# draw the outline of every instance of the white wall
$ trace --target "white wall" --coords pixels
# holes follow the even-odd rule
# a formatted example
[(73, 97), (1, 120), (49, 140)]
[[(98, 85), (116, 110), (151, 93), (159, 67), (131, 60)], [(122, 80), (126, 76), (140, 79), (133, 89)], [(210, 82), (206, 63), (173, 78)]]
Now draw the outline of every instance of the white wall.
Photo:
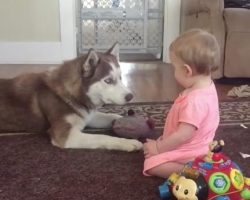
[(0, 41), (11, 42), (37, 42), (60, 41), (60, 32), (59, 11), (59, 4), (58, 0), (0, 0), (0, 25), (1, 29), (0, 34)]
[(59, 0), (0, 0), (0, 63), (15, 63), (19, 64), (26, 63), (57, 63), (61, 62), (61, 43), (60, 26), (59, 15), (60, 17), (59, 8)]

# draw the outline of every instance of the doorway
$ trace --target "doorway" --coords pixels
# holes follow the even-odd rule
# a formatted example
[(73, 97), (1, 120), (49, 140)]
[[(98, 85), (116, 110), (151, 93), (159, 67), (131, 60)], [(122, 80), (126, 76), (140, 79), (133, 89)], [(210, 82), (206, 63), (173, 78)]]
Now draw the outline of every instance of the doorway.
[(120, 45), (120, 56), (122, 60), (145, 60), (160, 59), (162, 56), (163, 32), (164, 7), (163, 0), (77, 0), (77, 16), (76, 20), (78, 32), (77, 37), (77, 51), (79, 55), (87, 52), (90, 48), (94, 48), (99, 51), (103, 51), (109, 48), (114, 42), (118, 41)]

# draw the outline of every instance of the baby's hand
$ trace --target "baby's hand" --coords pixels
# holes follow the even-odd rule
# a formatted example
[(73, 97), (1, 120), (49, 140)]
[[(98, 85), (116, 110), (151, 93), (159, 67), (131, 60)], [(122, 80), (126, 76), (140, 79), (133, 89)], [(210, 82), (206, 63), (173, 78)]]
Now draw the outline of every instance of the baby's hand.
[(145, 158), (149, 158), (150, 157), (158, 154), (157, 146), (156, 141), (156, 140), (147, 139), (146, 144), (145, 142), (143, 146), (144, 154)]

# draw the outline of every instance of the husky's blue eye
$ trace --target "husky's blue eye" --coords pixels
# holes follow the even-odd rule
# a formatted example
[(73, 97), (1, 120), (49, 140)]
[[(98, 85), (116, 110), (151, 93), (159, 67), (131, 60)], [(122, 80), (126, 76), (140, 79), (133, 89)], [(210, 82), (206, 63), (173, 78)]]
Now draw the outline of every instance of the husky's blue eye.
[(112, 78), (108, 78), (104, 80), (105, 82), (105, 83), (109, 84), (113, 84), (114, 82)]

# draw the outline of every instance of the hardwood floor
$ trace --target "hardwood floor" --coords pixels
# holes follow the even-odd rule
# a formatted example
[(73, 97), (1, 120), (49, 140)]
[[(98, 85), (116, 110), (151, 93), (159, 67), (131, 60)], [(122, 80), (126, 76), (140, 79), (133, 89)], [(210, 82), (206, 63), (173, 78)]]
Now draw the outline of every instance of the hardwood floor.
[[(129, 63), (123, 62), (121, 63), (122, 77), (124, 83), (127, 87), (131, 89), (135, 96), (132, 102), (145, 102), (168, 101), (173, 101), (181, 90), (181, 89), (176, 83), (173, 73), (173, 69), (171, 65), (158, 61), (152, 62), (137, 62)], [(48, 69), (51, 65), (0, 65), (0, 78), (11, 78), (20, 74), (31, 72), (40, 72)], [(223, 80), (215, 81), (218, 92), (219, 100), (221, 101), (231, 99), (227, 96), (227, 92), (234, 86), (238, 86), (242, 84), (250, 84), (250, 79), (230, 79), (228, 80)]]
[[(176, 82), (174, 78), (174, 73), (173, 68), (170, 64), (166, 64), (162, 62), (158, 61), (159, 62), (130, 63), (122, 63), (121, 67), (123, 74), (125, 84), (132, 90), (135, 95), (135, 97), (133, 101), (138, 102), (167, 101), (173, 101), (177, 96), (182, 89)], [(228, 91), (235, 86), (239, 86), (245, 84), (250, 84), (250, 79), (239, 79), (225, 79), (215, 80), (215, 84), (218, 92), (219, 101), (223, 101), (233, 99), (227, 96)]]

